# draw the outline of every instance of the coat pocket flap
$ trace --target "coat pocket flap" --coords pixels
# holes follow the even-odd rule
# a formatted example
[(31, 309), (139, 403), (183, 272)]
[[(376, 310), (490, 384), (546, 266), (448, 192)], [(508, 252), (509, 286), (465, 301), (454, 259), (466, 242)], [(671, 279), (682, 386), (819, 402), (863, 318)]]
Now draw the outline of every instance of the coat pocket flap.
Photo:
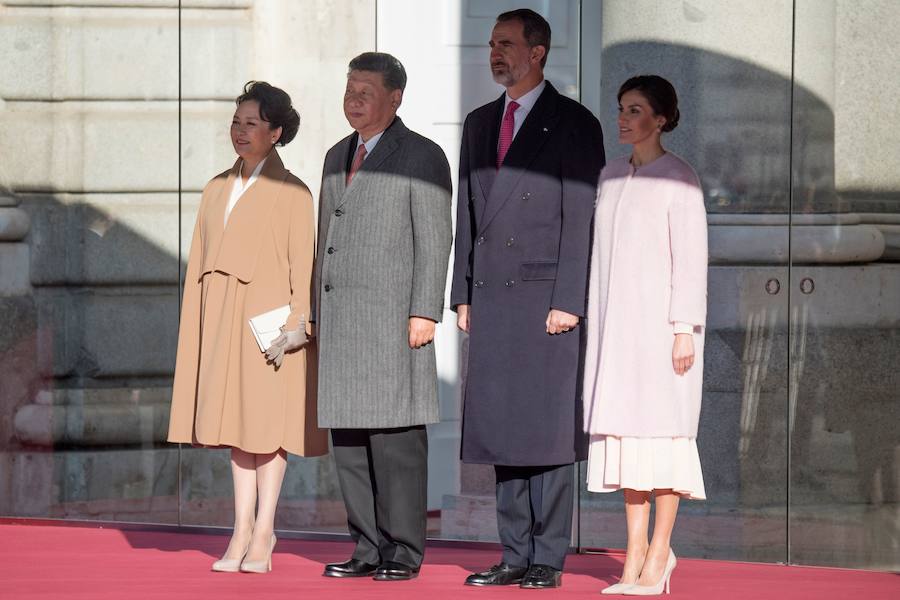
[(557, 273), (557, 261), (549, 261), (535, 261), (522, 263), (520, 267), (520, 277), (523, 281), (538, 280), (555, 280)]
[(205, 261), (201, 268), (200, 279), (207, 274), (216, 271), (233, 276), (243, 283), (252, 282), (259, 252), (258, 246), (247, 249), (243, 252), (239, 252), (237, 248), (224, 247), (220, 249), (218, 256), (210, 260)]

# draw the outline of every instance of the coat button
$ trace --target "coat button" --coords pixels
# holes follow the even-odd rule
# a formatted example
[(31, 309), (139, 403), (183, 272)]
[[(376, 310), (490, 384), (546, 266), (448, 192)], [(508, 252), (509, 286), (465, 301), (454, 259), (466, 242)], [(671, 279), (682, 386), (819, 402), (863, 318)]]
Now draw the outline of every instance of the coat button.
[(333, 289), (331, 285), (330, 284), (326, 284), (324, 287), (324, 291), (326, 292), (330, 292)]
[(342, 216), (344, 213), (342, 209), (337, 209), (334, 211), (334, 215), (338, 217)]
[(522, 196), (522, 200), (528, 200), (530, 197), (530, 192), (524, 192)]
[(508, 247), (512, 247), (515, 243), (515, 238), (513, 237), (511, 237), (506, 240), (506, 246)]
[(484, 286), (484, 282), (481, 280), (477, 280), (476, 282), (475, 280), (474, 286), (477, 288), (481, 288)]
[(512, 287), (516, 284), (515, 280), (507, 280), (505, 284), (507, 288), (508, 287)]
[(477, 238), (476, 243), (478, 245), (482, 245), (486, 241), (484, 236), (479, 236), (481, 237)]
[(334, 254), (335, 250), (334, 247), (330, 247), (327, 249), (327, 253), (330, 254)]

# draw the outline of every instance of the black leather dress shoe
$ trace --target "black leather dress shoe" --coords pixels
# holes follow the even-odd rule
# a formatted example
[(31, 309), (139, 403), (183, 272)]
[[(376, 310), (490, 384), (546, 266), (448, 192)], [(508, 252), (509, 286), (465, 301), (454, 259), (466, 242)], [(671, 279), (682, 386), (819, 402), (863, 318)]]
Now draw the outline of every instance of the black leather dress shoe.
[(367, 577), (373, 575), (378, 567), (376, 564), (370, 564), (357, 559), (351, 559), (345, 562), (327, 564), (324, 569), (323, 576), (332, 577)]
[(533, 564), (528, 570), (522, 579), (520, 586), (522, 588), (534, 589), (539, 588), (556, 588), (561, 586), (561, 571), (547, 565), (537, 564)]
[(408, 566), (401, 563), (390, 561), (386, 561), (379, 566), (376, 571), (373, 579), (377, 581), (397, 581), (413, 579), (418, 575), (419, 569)]
[(519, 584), (529, 568), (525, 567), (516, 567), (503, 562), (490, 568), (489, 570), (472, 574), (466, 578), (465, 585), (475, 586), (506, 585)]

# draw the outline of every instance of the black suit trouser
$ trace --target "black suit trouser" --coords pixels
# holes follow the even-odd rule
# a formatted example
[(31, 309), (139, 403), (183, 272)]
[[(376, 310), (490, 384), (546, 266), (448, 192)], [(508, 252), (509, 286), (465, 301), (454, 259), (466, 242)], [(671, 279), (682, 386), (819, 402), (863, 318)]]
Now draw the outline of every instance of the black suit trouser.
[(544, 564), (562, 570), (570, 543), (573, 513), (574, 471), (572, 464), (555, 466), (529, 467), (516, 467), (495, 465), (496, 483), (496, 500), (498, 531), (503, 550), (502, 560), (510, 565), (522, 567), (538, 564)]
[(418, 569), (424, 557), (426, 529), (427, 475), (427, 429), (423, 426), (381, 429), (331, 429), (333, 453), (340, 485), (348, 517), (349, 532), (356, 545), (353, 558), (372, 564), (392, 561)]

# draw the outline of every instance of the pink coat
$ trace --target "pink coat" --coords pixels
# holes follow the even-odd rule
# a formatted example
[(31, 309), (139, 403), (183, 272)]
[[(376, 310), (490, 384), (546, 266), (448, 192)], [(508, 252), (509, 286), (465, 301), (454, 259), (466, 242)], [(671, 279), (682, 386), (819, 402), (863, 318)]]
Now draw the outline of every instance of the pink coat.
[[(707, 269), (707, 224), (702, 192), (696, 172), (682, 159), (669, 152), (636, 172), (625, 157), (611, 162), (602, 170), (596, 205), (587, 320), (587, 342), (583, 390), (585, 429), (588, 433), (636, 437), (696, 437), (702, 393), (704, 332), (706, 315)], [(684, 376), (676, 375), (671, 364), (675, 323), (694, 325), (695, 363)]]

